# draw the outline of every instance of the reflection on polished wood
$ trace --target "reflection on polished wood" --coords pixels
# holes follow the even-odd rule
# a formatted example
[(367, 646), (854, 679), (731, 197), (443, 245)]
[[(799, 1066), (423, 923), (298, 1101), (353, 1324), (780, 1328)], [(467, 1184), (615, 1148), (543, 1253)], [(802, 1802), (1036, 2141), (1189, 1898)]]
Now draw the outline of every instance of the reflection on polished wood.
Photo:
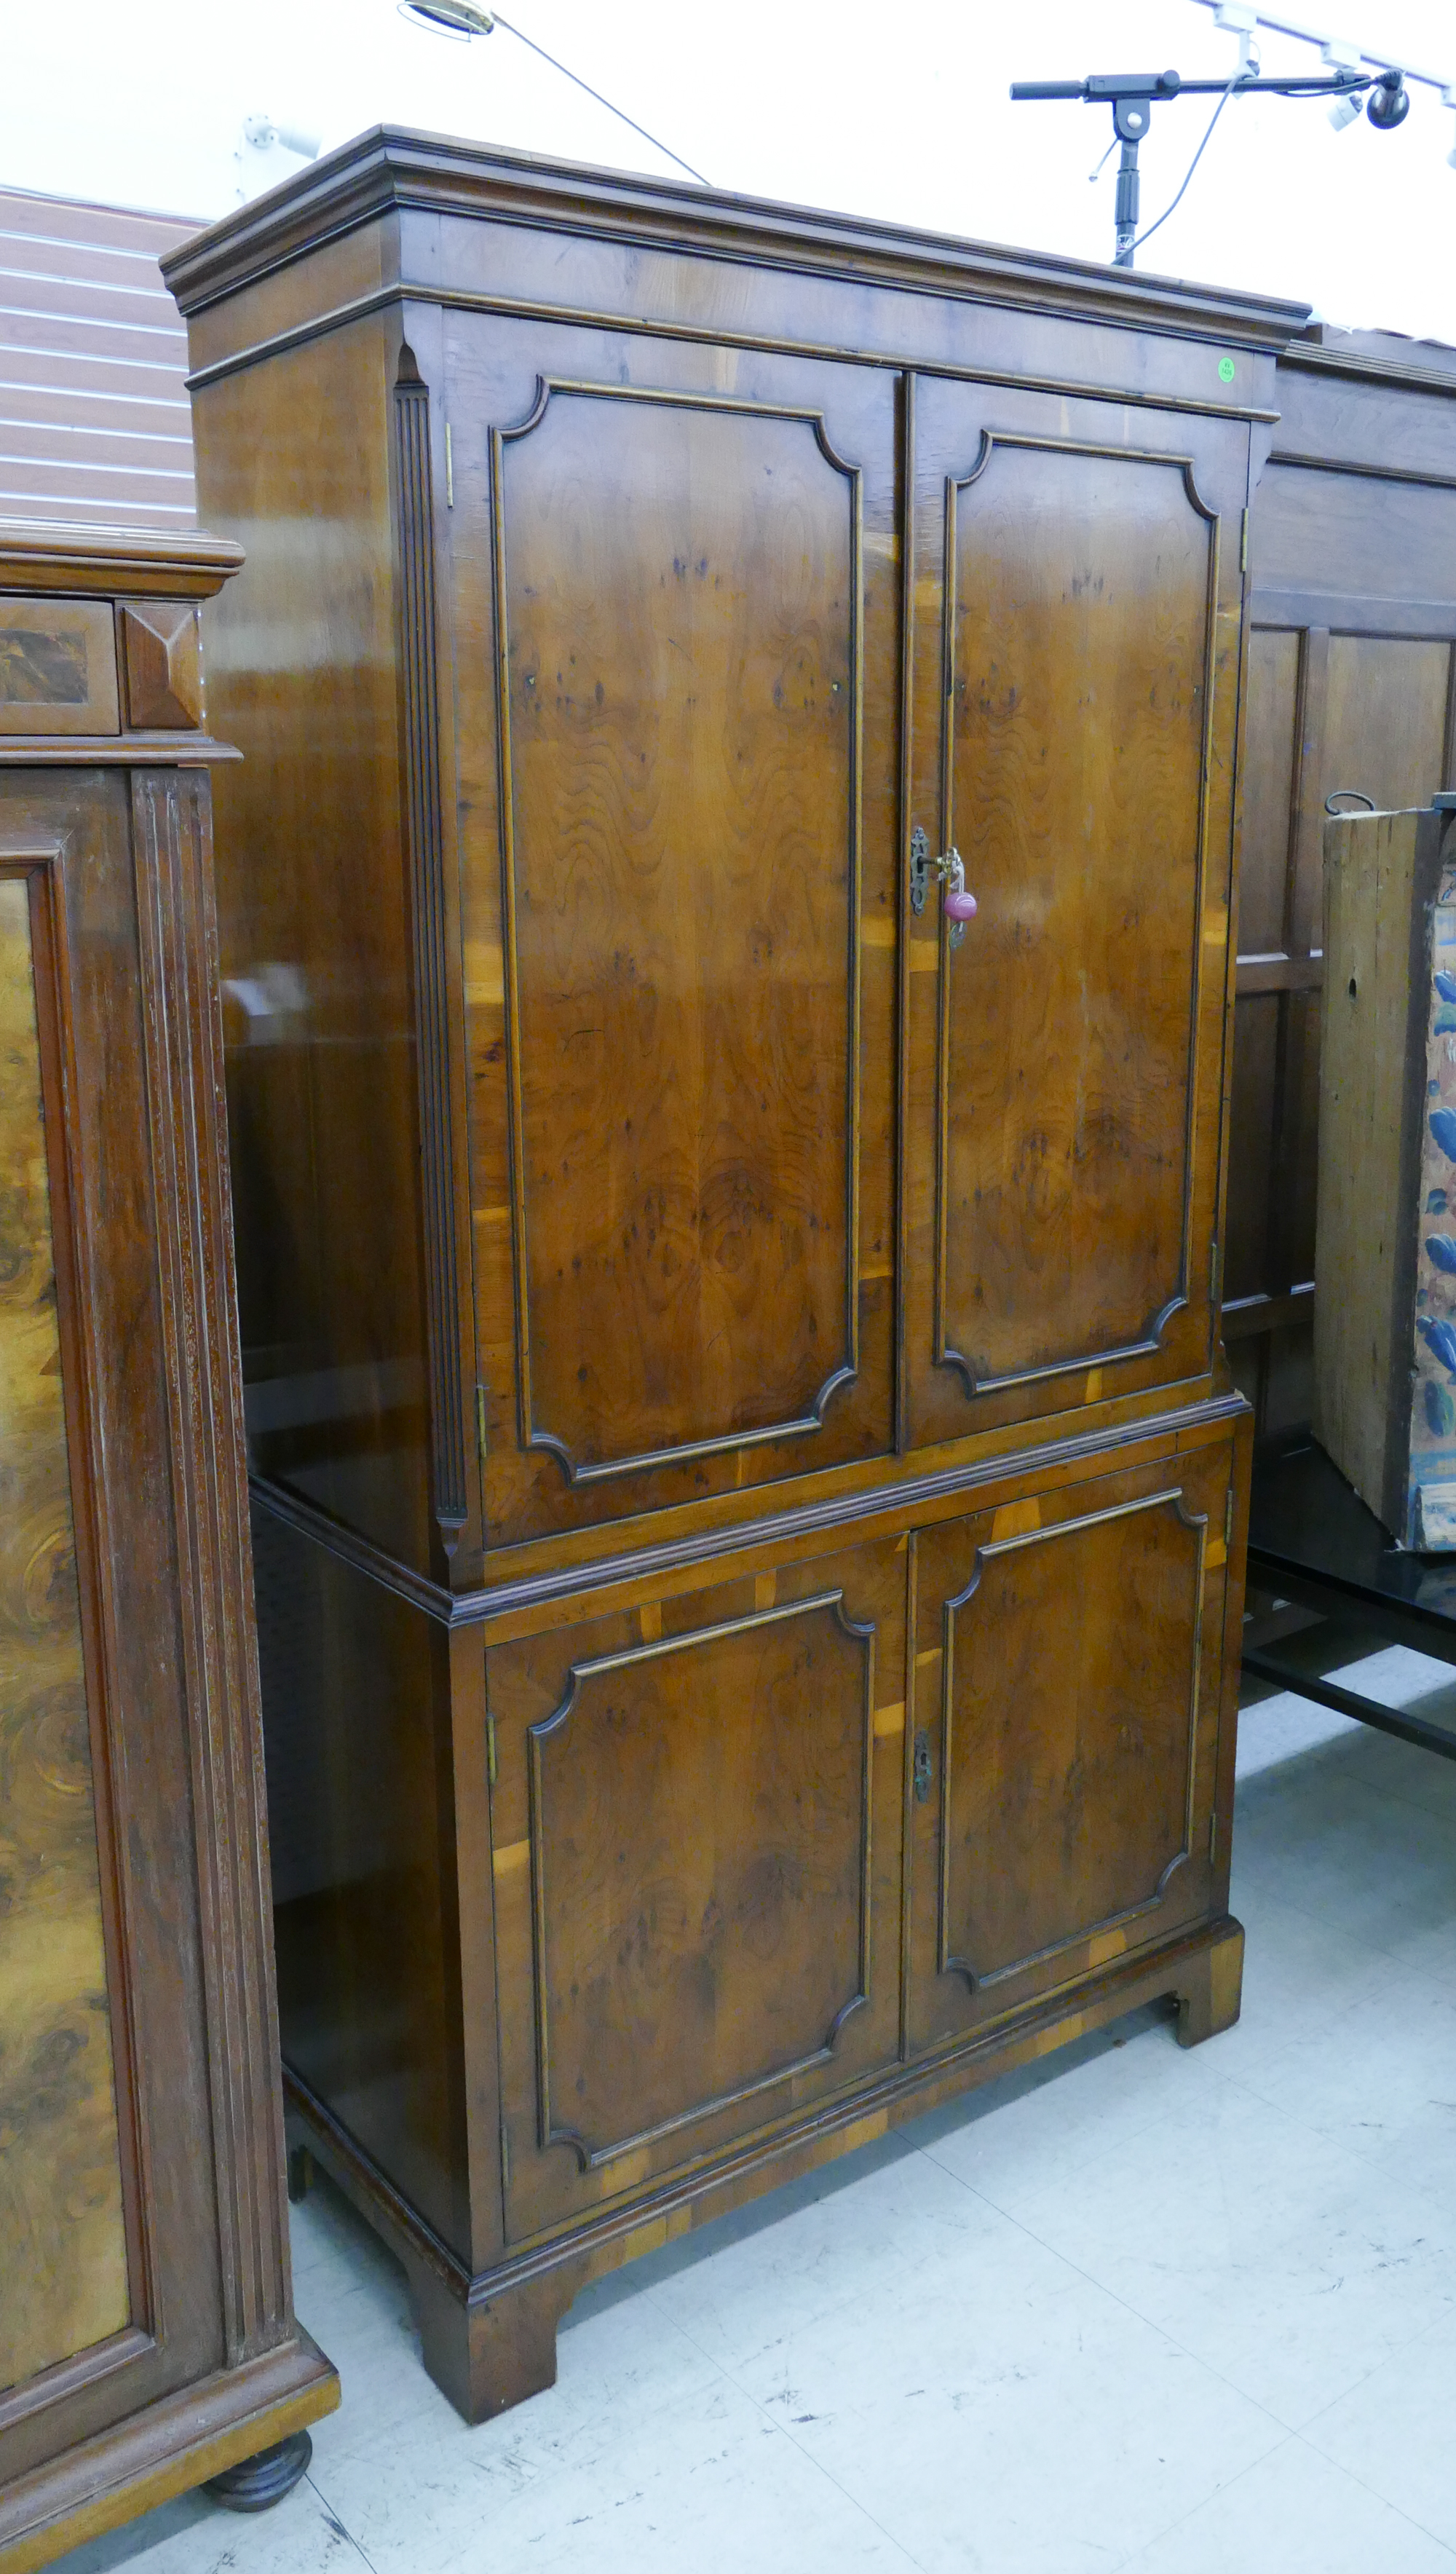
[(69, 1483), (27, 875), (0, 873), (0, 2391), (122, 2329), (130, 2310), (85, 1680)]

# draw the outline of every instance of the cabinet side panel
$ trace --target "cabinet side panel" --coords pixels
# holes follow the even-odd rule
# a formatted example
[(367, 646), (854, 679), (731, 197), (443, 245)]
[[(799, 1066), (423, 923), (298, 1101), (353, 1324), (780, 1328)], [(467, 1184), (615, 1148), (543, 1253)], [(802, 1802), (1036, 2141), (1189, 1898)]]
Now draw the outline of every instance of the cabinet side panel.
[(245, 754), (216, 773), (216, 840), (245, 1379), (251, 1451), (260, 1470), (415, 1566), (430, 1563), (427, 1410), (409, 913), (403, 854), (390, 467), (393, 375), (382, 323), (372, 319), (200, 389), (194, 398), (201, 506), (209, 525), (245, 546), (246, 570), (204, 614), (209, 723)]
[(413, 1607), (259, 1505), (253, 1515), (283, 2061), (336, 2116), (402, 2193), (456, 2249), (468, 2253), (459, 1950), (456, 1918), (448, 1656), (446, 1635)]

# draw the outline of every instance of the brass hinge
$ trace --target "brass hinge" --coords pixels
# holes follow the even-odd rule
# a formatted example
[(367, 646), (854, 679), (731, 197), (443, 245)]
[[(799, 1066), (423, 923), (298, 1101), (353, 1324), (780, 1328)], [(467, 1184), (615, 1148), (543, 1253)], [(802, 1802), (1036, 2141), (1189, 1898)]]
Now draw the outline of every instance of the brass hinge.
[(1215, 1809), (1210, 1819), (1208, 1855), (1210, 1868), (1215, 1863), (1218, 1831), (1218, 1817)]
[(451, 425), (447, 422), (445, 426), (446, 494), (448, 508), (454, 508), (453, 476), (453, 446)]
[(1230, 1483), (1226, 1497), (1225, 1526), (1225, 1549), (1231, 1548), (1233, 1530), (1235, 1497), (1232, 1483)]
[(476, 1408), (478, 1451), (480, 1462), (483, 1468), (488, 1464), (488, 1405), (489, 1387), (478, 1383), (476, 1391)]
[(1209, 1254), (1209, 1305), (1216, 1310), (1219, 1302), (1219, 1280), (1220, 1246), (1215, 1237), (1210, 1241)]
[(1242, 513), (1240, 556), (1240, 575), (1247, 574), (1248, 560), (1249, 511), (1246, 507)]

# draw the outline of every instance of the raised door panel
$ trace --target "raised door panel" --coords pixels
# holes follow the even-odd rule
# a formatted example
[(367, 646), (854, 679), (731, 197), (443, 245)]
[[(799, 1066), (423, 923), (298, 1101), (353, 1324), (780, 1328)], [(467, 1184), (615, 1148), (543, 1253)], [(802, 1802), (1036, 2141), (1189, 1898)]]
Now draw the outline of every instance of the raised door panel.
[(1204, 1371), (1210, 1363), (1209, 1254), (1216, 1208), (1241, 586), (1236, 548), (1246, 460), (1239, 429), (925, 385), (915, 398), (916, 584), (912, 821), (932, 852), (957, 851), (978, 910), (969, 923), (952, 923), (932, 882), (924, 900), (911, 865), (906, 918), (908, 1064), (906, 1305), (909, 1415), (915, 1440), (1021, 1418)]
[(898, 1948), (904, 1699), (904, 1545), (887, 1544), (492, 1650), (488, 1676), (498, 1764), (492, 1815), (509, 2166), (508, 2233), (518, 2241), (773, 2124), (894, 2056), (898, 2031)]
[(63, 1102), (45, 1067), (57, 1065), (57, 949), (53, 862), (9, 863), (0, 855), (0, 2127), (6, 2140), (0, 2163), (0, 2422), (21, 2384), (112, 2339), (131, 2321), (132, 2305), (81, 1601), (78, 1588), (47, 1129), (60, 1147)]
[[(467, 793), (467, 999), (473, 1067), (473, 1186), (489, 1445), (487, 1526), (495, 1541), (630, 1513), (889, 1448), (889, 1120), (891, 1099), (893, 567), (888, 561), (894, 419), (886, 389), (845, 384), (844, 371), (777, 368), (739, 391), (694, 382), (710, 352), (631, 352), (632, 383), (568, 371), (595, 353), (566, 347), (534, 386), (494, 348), (497, 382), (464, 381), (453, 397), (457, 596), (484, 606), (470, 459), (490, 528), (496, 689), (486, 704), (474, 607), (457, 632), (465, 771), (490, 732), (497, 744), (497, 846)], [(875, 781), (863, 792), (867, 727), (876, 739)]]
[(1212, 1881), (1210, 1835), (1219, 1721), (1230, 1450), (1222, 1445), (1145, 1469), (1102, 1477), (940, 1528), (916, 1539), (910, 2027), (921, 2048), (1003, 2016), (1126, 1950), (1157, 1938), (1207, 1906)]

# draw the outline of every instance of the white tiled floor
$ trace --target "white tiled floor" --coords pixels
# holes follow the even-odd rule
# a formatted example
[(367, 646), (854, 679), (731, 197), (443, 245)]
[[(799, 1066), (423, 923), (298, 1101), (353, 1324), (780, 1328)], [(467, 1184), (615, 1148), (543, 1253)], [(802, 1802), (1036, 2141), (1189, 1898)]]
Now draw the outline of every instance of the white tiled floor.
[[(490, 2426), (468, 2431), (422, 2373), (399, 2273), (326, 2185), (294, 2214), (297, 2305), (343, 2375), (343, 2410), (316, 2430), (311, 2476), (277, 2512), (243, 2521), (193, 2497), (76, 2553), (65, 2574), (777, 2574), (866, 2568), (968, 2574), (1456, 2574), (1456, 1768), (1292, 1700), (1275, 1699), (1244, 1717), (1234, 1903), (1250, 1933), (1239, 2027), (1184, 2055), (1163, 2018), (1145, 2013), (623, 2271), (582, 2298), (561, 2333), (558, 2387)], [(1397, 1651), (1362, 1666), (1358, 1685), (1396, 1704), (1445, 1676)]]

